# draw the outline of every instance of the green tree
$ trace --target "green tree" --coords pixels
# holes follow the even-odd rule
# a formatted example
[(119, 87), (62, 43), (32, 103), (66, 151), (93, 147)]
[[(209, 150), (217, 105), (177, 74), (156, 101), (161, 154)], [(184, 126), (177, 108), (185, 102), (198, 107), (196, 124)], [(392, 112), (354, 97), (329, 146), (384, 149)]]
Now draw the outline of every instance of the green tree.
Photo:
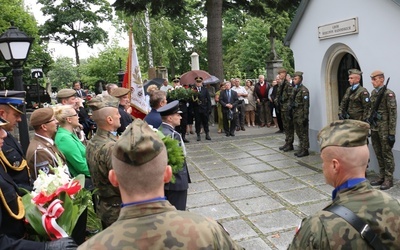
[(68, 57), (60, 57), (56, 59), (56, 61), (52, 64), (51, 68), (53, 68), (48, 72), (47, 76), (48, 80), (51, 84), (53, 87), (57, 87), (58, 89), (67, 88), (71, 88), (72, 86), (72, 82), (77, 79), (77, 69), (74, 63), (73, 59), (72, 59)]
[(67, 45), (73, 48), (75, 52), (75, 61), (78, 66), (80, 64), (80, 60), (78, 48), (81, 43), (86, 43), (91, 49), (96, 44), (107, 41), (108, 37), (107, 32), (98, 25), (107, 20), (111, 20), (112, 16), (112, 10), (108, 1), (104, 0), (38, 0), (38, 2), (44, 5), (41, 10), (45, 16), (50, 17), (41, 27), (40, 34), (45, 37)]

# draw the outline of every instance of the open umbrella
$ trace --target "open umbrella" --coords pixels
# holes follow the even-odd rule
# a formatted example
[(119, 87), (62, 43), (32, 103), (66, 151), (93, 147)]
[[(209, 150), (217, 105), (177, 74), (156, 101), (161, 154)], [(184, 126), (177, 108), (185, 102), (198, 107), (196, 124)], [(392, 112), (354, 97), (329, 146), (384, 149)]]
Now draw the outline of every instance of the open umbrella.
[(204, 85), (209, 84), (216, 84), (220, 82), (219, 78), (218, 78), (215, 76), (211, 75), (211, 77), (203, 81), (203, 83)]
[(202, 77), (204, 81), (205, 80), (209, 78), (211, 78), (211, 76), (208, 72), (201, 70), (191, 70), (181, 75), (180, 79), (180, 83), (183, 85), (187, 85), (194, 84), (195, 82), (195, 78), (198, 77)]
[(147, 92), (147, 87), (154, 84), (155, 85), (159, 88), (161, 87), (164, 81), (164, 79), (162, 78), (154, 78), (150, 80), (145, 83), (143, 87), (144, 87), (145, 94), (149, 94)]

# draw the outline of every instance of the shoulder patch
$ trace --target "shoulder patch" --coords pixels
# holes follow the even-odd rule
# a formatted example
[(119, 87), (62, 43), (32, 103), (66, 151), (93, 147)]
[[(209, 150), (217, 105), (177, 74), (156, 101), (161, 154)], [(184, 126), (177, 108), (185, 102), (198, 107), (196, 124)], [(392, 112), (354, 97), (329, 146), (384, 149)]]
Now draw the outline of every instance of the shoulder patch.
[(369, 102), (369, 98), (367, 96), (365, 99), (365, 102)]
[(305, 101), (307, 98), (308, 100), (308, 96), (304, 96)]
[(363, 94), (366, 95), (369, 93), (366, 91), (364, 91)]

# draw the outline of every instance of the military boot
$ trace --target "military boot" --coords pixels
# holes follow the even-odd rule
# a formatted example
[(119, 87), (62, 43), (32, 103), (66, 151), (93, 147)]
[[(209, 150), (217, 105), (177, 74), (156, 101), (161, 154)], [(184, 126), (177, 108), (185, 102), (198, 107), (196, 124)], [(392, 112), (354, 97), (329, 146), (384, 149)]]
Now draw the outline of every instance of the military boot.
[(283, 146), (279, 147), (279, 150), (283, 150), (284, 148), (288, 146), (288, 143), (285, 143)]
[(301, 158), (300, 157), (308, 156), (309, 155), (309, 151), (307, 150), (303, 150), (297, 154), (297, 157)]
[(376, 179), (370, 182), (370, 185), (373, 186), (379, 186), (383, 184), (384, 180), (384, 178), (379, 178), (377, 179)]
[(185, 143), (189, 143), (190, 141), (186, 139), (185, 134), (182, 134), (181, 137), (182, 137), (182, 141)]
[(293, 144), (287, 144), (287, 146), (282, 150), (285, 152), (291, 151), (294, 150)]
[(380, 187), (380, 190), (386, 190), (391, 188), (392, 186), (393, 188), (393, 180), (389, 178), (386, 178), (385, 180)]
[(201, 141), (201, 139), (200, 134), (197, 134), (197, 141)]
[(207, 140), (211, 140), (211, 138), (209, 134), (210, 133), (206, 133), (205, 139)]

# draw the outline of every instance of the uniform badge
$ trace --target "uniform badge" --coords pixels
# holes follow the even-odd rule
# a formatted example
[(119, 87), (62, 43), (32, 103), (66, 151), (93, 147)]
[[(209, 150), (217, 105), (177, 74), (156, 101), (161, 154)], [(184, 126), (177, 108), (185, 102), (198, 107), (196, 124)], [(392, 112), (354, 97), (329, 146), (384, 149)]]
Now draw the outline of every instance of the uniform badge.
[(369, 98), (368, 97), (364, 99), (366, 100), (364, 101), (369, 102)]
[(393, 94), (391, 93), (388, 94), (389, 97), (393, 97)]
[(304, 99), (307, 100), (308, 98), (308, 96), (304, 96)]

